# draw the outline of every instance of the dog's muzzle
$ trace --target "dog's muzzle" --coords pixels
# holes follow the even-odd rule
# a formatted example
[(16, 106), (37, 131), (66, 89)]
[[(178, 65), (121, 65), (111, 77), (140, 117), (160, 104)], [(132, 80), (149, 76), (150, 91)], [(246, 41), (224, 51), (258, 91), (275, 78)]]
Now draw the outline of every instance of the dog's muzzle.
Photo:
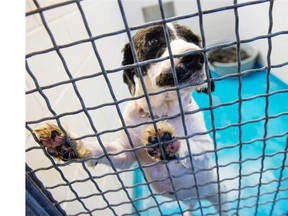
[[(204, 75), (203, 70), (204, 61), (204, 57), (203, 53), (199, 51), (195, 51), (188, 55), (180, 58), (174, 61), (175, 63), (175, 70), (178, 83), (181, 84), (189, 83), (193, 84), (197, 84), (197, 82), (200, 82)], [(169, 69), (162, 71), (156, 79), (156, 83), (159, 87), (170, 86), (175, 86), (175, 80), (173, 74), (173, 70), (170, 66)]]

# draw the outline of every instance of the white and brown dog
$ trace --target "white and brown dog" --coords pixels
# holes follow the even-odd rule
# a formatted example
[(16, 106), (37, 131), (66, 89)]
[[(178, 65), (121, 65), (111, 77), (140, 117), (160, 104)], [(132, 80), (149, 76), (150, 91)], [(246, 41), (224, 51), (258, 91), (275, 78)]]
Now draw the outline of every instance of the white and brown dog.
[[(132, 66), (125, 69), (123, 74), (124, 82), (128, 85), (131, 95), (138, 98), (129, 102), (123, 114), (131, 142), (130, 143), (127, 134), (124, 130), (118, 132), (116, 138), (110, 142), (104, 143), (105, 149), (110, 159), (116, 168), (124, 169), (128, 168), (135, 162), (137, 157), (148, 179), (152, 184), (155, 191), (161, 193), (170, 198), (177, 198), (189, 204), (191, 209), (199, 198), (207, 200), (214, 204), (215, 208), (225, 214), (227, 207), (223, 203), (227, 202), (225, 193), (223, 193), (225, 187), (222, 182), (219, 191), (215, 167), (213, 170), (210, 160), (213, 150), (213, 143), (207, 132), (202, 113), (193, 111), (200, 109), (191, 95), (191, 91), (207, 88), (207, 81), (204, 66), (204, 56), (200, 47), (201, 39), (187, 27), (177, 24), (167, 24), (170, 41), (169, 40), (171, 50), (173, 54), (174, 70), (170, 58), (141, 66), (142, 78), (141, 82), (137, 68)], [(94, 166), (98, 163), (111, 165), (99, 143), (89, 143), (81, 140), (72, 142), (75, 146), (77, 153), (73, 151), (64, 134), (56, 125), (48, 124), (35, 129), (35, 133), (50, 155), (65, 161), (75, 158), (92, 159), (86, 161)], [(139, 62), (151, 59), (156, 59), (168, 57), (169, 53), (165, 38), (163, 25), (155, 25), (138, 31), (133, 39)], [(123, 65), (135, 64), (129, 43), (123, 49), (124, 54)], [(152, 110), (152, 114), (146, 99), (143, 95), (146, 90), (149, 95), (149, 100)], [(73, 138), (67, 130), (68, 138)], [(185, 113), (181, 115), (180, 106)], [(141, 83), (145, 84), (145, 91)], [(189, 55), (178, 56), (184, 53)], [(175, 87), (179, 88), (178, 94)], [(153, 119), (157, 124), (152, 124)], [(174, 84), (177, 79), (178, 85)], [(214, 87), (212, 82), (210, 86)], [(139, 126), (129, 127), (135, 125)]]

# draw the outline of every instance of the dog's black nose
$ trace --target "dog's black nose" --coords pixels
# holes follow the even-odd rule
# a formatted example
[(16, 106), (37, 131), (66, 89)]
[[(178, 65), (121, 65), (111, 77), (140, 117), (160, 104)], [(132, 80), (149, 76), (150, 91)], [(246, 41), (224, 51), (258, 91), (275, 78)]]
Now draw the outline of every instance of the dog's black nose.
[(183, 57), (181, 61), (184, 65), (186, 67), (194, 71), (194, 70), (198, 70), (202, 69), (204, 62), (204, 57), (203, 53), (199, 52), (193, 52), (193, 53)]

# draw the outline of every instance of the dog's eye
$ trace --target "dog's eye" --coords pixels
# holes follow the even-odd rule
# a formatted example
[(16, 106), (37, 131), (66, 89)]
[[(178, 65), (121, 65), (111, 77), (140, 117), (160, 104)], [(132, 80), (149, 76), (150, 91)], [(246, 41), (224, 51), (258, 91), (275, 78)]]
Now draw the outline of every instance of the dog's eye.
[(149, 40), (148, 43), (149, 46), (155, 46), (159, 44), (159, 39), (155, 38), (153, 38)]

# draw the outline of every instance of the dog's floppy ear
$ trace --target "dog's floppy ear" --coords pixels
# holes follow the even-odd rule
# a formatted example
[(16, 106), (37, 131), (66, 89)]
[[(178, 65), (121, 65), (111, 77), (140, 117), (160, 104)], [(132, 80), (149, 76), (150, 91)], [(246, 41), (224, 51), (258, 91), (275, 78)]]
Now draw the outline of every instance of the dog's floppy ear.
[[(135, 68), (128, 68), (130, 69), (125, 69), (123, 72), (123, 80), (128, 86), (130, 92), (132, 96), (135, 94), (135, 84), (134, 80), (135, 72)], [(132, 52), (129, 43), (125, 45), (123, 50), (123, 59), (122, 64), (123, 66), (131, 64), (135, 63), (134, 62)]]
[[(199, 90), (196, 91), (199, 93), (204, 93), (208, 94), (208, 86), (207, 88), (203, 88)], [(215, 85), (213, 80), (211, 79), (210, 80), (211, 83), (210, 88), (211, 86), (211, 91), (212, 93), (215, 89)], [(210, 78), (211, 78), (212, 78), (211, 75), (211, 71), (210, 73)]]

